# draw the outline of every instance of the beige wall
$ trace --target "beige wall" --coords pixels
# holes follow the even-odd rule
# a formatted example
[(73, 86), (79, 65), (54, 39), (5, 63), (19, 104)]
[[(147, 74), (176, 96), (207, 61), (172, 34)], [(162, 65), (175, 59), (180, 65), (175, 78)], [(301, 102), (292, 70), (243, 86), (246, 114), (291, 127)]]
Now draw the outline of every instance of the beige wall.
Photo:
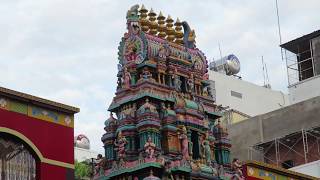
[[(288, 96), (280, 91), (277, 91), (266, 88), (260, 86), (237, 78), (233, 76), (229, 76), (210, 70), (209, 73), (209, 80), (214, 81), (216, 104), (224, 106), (229, 106), (230, 108), (246, 114), (250, 116), (255, 116), (261, 114), (267, 113), (285, 106), (289, 105), (289, 101)], [(231, 91), (233, 91), (241, 94), (242, 98), (231, 96)]]

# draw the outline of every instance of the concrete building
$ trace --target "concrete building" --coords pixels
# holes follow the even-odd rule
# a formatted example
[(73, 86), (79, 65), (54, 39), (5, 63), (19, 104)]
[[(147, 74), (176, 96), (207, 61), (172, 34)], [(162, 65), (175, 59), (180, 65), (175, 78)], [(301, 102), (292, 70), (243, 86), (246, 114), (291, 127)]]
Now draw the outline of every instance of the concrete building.
[[(231, 157), (238, 157), (243, 160), (256, 160), (261, 161), (298, 172), (302, 172), (311, 176), (320, 177), (319, 158), (320, 160), (320, 148), (319, 144), (320, 136), (320, 120), (319, 122), (320, 113), (320, 30), (314, 32), (301, 37), (281, 45), (284, 49), (287, 65), (288, 75), (289, 103), (291, 105), (264, 114), (258, 115), (241, 122), (229, 126), (229, 132), (233, 148), (231, 152)], [(259, 106), (264, 107), (265, 100), (274, 97), (266, 95), (266, 97), (259, 97)]]
[(288, 81), (289, 87), (288, 85), (290, 101), (291, 104), (303, 101), (313, 97), (320, 96), (320, 41), (320, 30), (316, 31), (298, 38), (281, 45), (280, 46), (284, 49), (286, 61), (287, 63)]
[(288, 105), (289, 105), (288, 95), (287, 95), (280, 91), (276, 91), (266, 87), (260, 86), (238, 78), (239, 77), (224, 74), (216, 71), (210, 70), (209, 73), (209, 79), (211, 82), (212, 90), (215, 97), (216, 103), (224, 107), (228, 106), (229, 108), (250, 116), (254, 116), (272, 111)]
[(320, 96), (279, 109), (262, 115), (256, 116), (244, 121), (234, 124), (229, 127), (229, 133), (232, 145), (231, 156), (234, 157), (238, 157), (242, 160), (254, 160), (263, 161), (277, 166), (281, 166), (285, 168), (289, 168), (311, 162), (320, 159), (319, 145), (320, 133), (320, 124), (319, 120), (320, 114)]

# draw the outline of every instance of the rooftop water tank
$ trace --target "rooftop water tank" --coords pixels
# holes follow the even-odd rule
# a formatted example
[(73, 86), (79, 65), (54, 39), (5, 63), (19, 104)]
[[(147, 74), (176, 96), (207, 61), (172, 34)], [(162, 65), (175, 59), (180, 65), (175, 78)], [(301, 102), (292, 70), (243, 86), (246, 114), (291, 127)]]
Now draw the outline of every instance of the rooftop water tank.
[(238, 73), (239, 73), (240, 69), (240, 62), (238, 58), (233, 54), (231, 54), (215, 61), (211, 62), (209, 66), (210, 70), (211, 70), (226, 74), (227, 75), (234, 75)]

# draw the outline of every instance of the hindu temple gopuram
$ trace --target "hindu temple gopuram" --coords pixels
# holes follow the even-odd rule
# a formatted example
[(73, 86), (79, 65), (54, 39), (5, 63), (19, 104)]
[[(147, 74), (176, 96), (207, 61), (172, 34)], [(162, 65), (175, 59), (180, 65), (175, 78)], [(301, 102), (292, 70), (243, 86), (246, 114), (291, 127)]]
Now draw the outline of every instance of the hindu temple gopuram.
[(230, 165), (229, 155), (231, 147), (226, 130), (222, 127), (217, 119), (221, 116), (212, 96), (207, 71), (208, 66), (206, 57), (203, 52), (196, 47), (195, 32), (185, 21), (181, 21), (177, 18), (175, 22), (170, 16), (165, 17), (161, 12), (157, 15), (152, 9), (148, 11), (144, 6), (135, 5), (127, 12), (126, 19), (127, 31), (122, 38), (119, 47), (118, 82), (116, 94), (109, 108), (110, 118), (105, 121), (105, 134), (101, 137), (105, 150), (105, 159), (104, 168), (99, 169), (96, 179), (113, 179), (122, 180), (127, 179), (140, 180), (173, 179), (177, 180), (200, 179), (229, 179), (233, 176), (227, 172)]

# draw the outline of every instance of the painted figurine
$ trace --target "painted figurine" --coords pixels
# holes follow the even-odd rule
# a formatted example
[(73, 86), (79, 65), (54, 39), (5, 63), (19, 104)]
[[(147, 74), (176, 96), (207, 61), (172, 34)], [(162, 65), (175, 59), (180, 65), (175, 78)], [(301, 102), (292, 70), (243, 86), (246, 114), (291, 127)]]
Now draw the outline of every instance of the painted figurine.
[(99, 172), (100, 176), (102, 174), (105, 163), (105, 158), (102, 158), (104, 157), (100, 154), (98, 154), (97, 157), (94, 162), (95, 167), (94, 170), (95, 170), (94, 174), (98, 174)]
[(144, 68), (142, 73), (140, 77), (141, 78), (143, 78), (145, 80), (152, 78), (152, 74), (150, 72), (147, 68)]
[(211, 150), (209, 141), (206, 139), (204, 139), (202, 143), (203, 152), (203, 156), (207, 164), (210, 164), (211, 162)]
[(193, 93), (194, 91), (194, 83), (193, 74), (191, 73), (190, 77), (187, 81), (188, 92)]
[(175, 69), (175, 72), (173, 76), (175, 89), (179, 92), (181, 91), (181, 87), (182, 81), (180, 79), (179, 75), (177, 75), (177, 69)]
[(156, 146), (152, 141), (152, 138), (149, 136), (147, 141), (144, 146), (145, 151), (147, 154), (149, 159), (154, 158), (154, 153)]
[(125, 157), (125, 146), (127, 143), (127, 141), (125, 137), (121, 135), (123, 134), (121, 133), (123, 132), (119, 131), (117, 139), (114, 143), (114, 144), (117, 148), (116, 147), (117, 153), (119, 158), (121, 159)]
[(123, 82), (122, 80), (123, 84), (124, 89), (125, 88), (129, 88), (130, 86), (131, 77), (130, 72), (129, 73), (126, 67), (124, 68), (123, 77)]
[[(188, 146), (189, 150), (189, 154), (192, 159), (193, 153), (193, 142), (191, 141), (189, 141)], [(188, 133), (188, 138), (191, 139), (191, 132)]]
[(188, 140), (187, 131), (185, 126), (183, 126), (182, 129), (182, 134), (179, 134), (179, 138), (181, 141), (181, 150), (183, 157), (183, 159), (188, 160), (189, 160), (189, 147)]
[(161, 46), (159, 50), (158, 55), (159, 58), (166, 59), (167, 57), (168, 55), (169, 57), (170, 51), (167, 44), (166, 44), (162, 46)]
[(235, 158), (234, 158), (231, 165), (231, 168), (235, 173), (236, 174), (241, 177), (243, 177), (242, 172), (242, 165), (239, 159)]
[(137, 49), (134, 43), (134, 42), (131, 41), (126, 45), (126, 49), (124, 55), (125, 55), (125, 59), (129, 62), (134, 61), (136, 60), (138, 55), (137, 54)]
[(208, 96), (212, 97), (213, 95), (212, 94), (212, 90), (210, 86), (211, 85), (208, 85), (204, 87), (203, 90), (203, 94), (204, 96)]

